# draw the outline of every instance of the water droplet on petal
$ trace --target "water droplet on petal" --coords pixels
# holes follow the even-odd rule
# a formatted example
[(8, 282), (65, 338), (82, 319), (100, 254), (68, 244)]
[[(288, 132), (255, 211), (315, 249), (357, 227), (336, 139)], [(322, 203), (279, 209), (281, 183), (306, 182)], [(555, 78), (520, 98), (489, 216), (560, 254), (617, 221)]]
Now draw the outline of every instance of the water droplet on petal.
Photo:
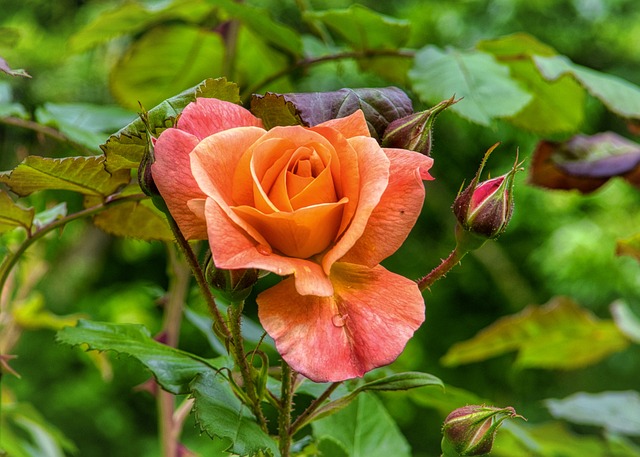
[(346, 315), (337, 314), (333, 316), (332, 317), (332, 322), (334, 326), (338, 327), (342, 327), (346, 325), (346, 320), (348, 316)]
[(261, 254), (267, 256), (271, 254), (272, 254), (272, 249), (267, 245), (258, 245), (257, 247), (256, 245), (256, 250)]

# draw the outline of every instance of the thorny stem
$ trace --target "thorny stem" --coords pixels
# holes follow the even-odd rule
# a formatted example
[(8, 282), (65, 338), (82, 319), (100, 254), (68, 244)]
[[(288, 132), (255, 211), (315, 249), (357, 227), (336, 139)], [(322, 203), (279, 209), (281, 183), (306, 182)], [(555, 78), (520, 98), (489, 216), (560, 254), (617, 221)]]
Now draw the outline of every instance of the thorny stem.
[(282, 359), (281, 399), (281, 408), (279, 412), (279, 446), (281, 457), (289, 457), (290, 453), (291, 440), (293, 435), (291, 432), (291, 414), (293, 403), (293, 389), (292, 387), (293, 373), (289, 365)]
[(3, 290), (9, 274), (19, 259), (32, 244), (53, 230), (60, 228), (72, 221), (86, 217), (93, 216), (108, 209), (112, 206), (123, 203), (140, 201), (149, 198), (143, 194), (137, 194), (121, 197), (116, 194), (106, 198), (104, 202), (95, 206), (80, 211), (54, 221), (39, 229), (33, 233), (28, 233), (27, 237), (13, 254), (8, 255), (0, 266), (0, 290)]
[(305, 411), (299, 415), (293, 423), (290, 428), (290, 435), (292, 436), (301, 428), (305, 425), (307, 420), (330, 396), (343, 382), (334, 382), (319, 396), (309, 405)]
[(239, 367), (242, 378), (245, 391), (251, 403), (250, 405), (257, 419), (259, 424), (266, 433), (267, 429), (267, 423), (260, 404), (260, 400), (257, 396), (256, 389), (251, 371), (244, 348), (243, 340), (241, 330), (241, 323), (243, 303), (233, 303), (228, 307), (229, 319), (229, 328), (231, 333), (232, 351), (235, 361)]
[[(170, 283), (164, 312), (163, 333), (166, 339), (165, 344), (171, 347), (177, 347), (179, 338), (182, 313), (186, 295), (189, 287), (190, 271), (187, 264), (178, 257), (175, 248), (168, 246), (170, 260), (169, 267)], [(182, 428), (182, 422), (175, 415), (175, 405), (174, 394), (159, 389), (157, 398), (162, 457), (178, 457), (178, 441)]]
[(213, 330), (222, 341), (230, 341), (232, 336), (226, 323), (215, 301), (215, 299), (208, 285), (202, 269), (189, 243), (182, 234), (174, 219), (170, 215), (166, 215), (172, 231), (176, 239), (177, 243), (185, 257), (200, 289), (206, 301), (214, 321)]
[(457, 246), (447, 258), (443, 260), (439, 266), (435, 268), (428, 274), (417, 282), (419, 289), (423, 291), (428, 288), (439, 279), (445, 277), (448, 272), (465, 256), (468, 251), (459, 249)]
[(382, 56), (391, 56), (409, 58), (415, 57), (415, 52), (411, 51), (393, 50), (381, 49), (379, 50), (369, 50), (339, 53), (330, 55), (312, 58), (305, 58), (298, 61), (280, 71), (273, 74), (246, 89), (242, 94), (242, 100), (246, 102), (250, 98), (253, 93), (286, 75), (290, 74), (296, 70), (317, 64), (327, 62), (348, 59), (363, 59)]

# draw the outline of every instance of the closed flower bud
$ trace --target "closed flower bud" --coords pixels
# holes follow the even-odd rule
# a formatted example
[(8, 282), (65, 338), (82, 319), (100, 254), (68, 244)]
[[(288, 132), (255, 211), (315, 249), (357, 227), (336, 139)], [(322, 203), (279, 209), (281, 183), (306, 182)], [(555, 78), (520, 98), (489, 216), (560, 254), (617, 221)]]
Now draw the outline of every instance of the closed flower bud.
[(453, 204), (453, 211), (462, 230), (457, 231), (458, 243), (462, 237), (466, 236), (464, 232), (470, 232), (483, 240), (496, 238), (504, 232), (510, 220), (513, 210), (513, 193), (514, 177), (517, 171), (521, 170), (517, 161), (507, 174), (481, 182), (479, 180), (481, 173), (490, 154), (497, 146), (497, 143), (485, 154), (478, 171), (468, 187), (459, 193)]
[(213, 261), (210, 259), (205, 268), (205, 276), (208, 283), (225, 299), (231, 302), (240, 302), (245, 300), (251, 292), (253, 285), (258, 281), (258, 271), (254, 269), (244, 269), (230, 270), (220, 269), (215, 266)]
[[(151, 150), (149, 149), (144, 154), (138, 168), (138, 182), (141, 189), (144, 194), (150, 197), (152, 202), (158, 209), (166, 214), (169, 214), (167, 206), (159, 192), (152, 175), (151, 166), (153, 163), (153, 155)], [(154, 147), (150, 143), (148, 148)]]
[(451, 99), (440, 102), (439, 104), (428, 110), (417, 113), (395, 120), (388, 125), (381, 141), (382, 147), (405, 149), (421, 153), (428, 156), (430, 153), (432, 142), (432, 129), (436, 116), (445, 109), (456, 102), (453, 97)]
[(513, 407), (499, 408), (491, 406), (469, 405), (455, 410), (448, 415), (443, 424), (443, 434), (442, 449), (445, 457), (470, 456), (477, 456), (486, 455), (491, 451), (497, 430), (503, 421), (508, 418), (519, 417)]

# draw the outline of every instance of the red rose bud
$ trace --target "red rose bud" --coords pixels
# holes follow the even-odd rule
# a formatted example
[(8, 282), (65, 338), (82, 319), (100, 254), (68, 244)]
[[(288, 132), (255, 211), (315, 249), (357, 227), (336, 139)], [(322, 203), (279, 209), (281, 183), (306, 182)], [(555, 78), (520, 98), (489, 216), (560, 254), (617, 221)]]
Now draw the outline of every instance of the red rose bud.
[(382, 147), (405, 149), (421, 153), (428, 156), (430, 153), (432, 142), (432, 129), (435, 119), (440, 112), (457, 102), (453, 97), (442, 102), (428, 110), (417, 113), (395, 120), (388, 125), (381, 141)]
[(258, 281), (258, 271), (254, 269), (242, 269), (232, 270), (218, 269), (210, 258), (205, 268), (205, 276), (207, 281), (222, 297), (230, 302), (240, 302), (245, 300), (251, 292), (253, 285)]
[(508, 418), (520, 417), (513, 407), (499, 408), (491, 406), (469, 405), (455, 410), (448, 415), (443, 424), (443, 435), (442, 448), (444, 457), (473, 456), (486, 455), (491, 451), (497, 430), (503, 421)]
[(480, 175), (490, 154), (498, 145), (497, 143), (487, 151), (475, 176), (467, 188), (459, 193), (455, 200), (452, 208), (462, 230), (456, 231), (459, 243), (461, 236), (465, 236), (463, 232), (470, 232), (483, 240), (497, 238), (506, 228), (513, 212), (513, 195), (514, 175), (520, 170), (516, 155), (516, 161), (512, 169), (506, 174), (499, 177), (479, 182)]

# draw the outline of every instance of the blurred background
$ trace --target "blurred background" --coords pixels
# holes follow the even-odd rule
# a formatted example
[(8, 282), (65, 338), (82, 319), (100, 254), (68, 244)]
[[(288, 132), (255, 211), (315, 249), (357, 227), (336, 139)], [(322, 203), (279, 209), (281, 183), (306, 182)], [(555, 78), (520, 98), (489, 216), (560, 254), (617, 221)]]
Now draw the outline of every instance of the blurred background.
[[(134, 1), (146, 14), (131, 15), (118, 33), (89, 27), (97, 19), (121, 10), (125, 2), (98, 0), (0, 0), (0, 54), (13, 68), (24, 68), (33, 78), (12, 78), (0, 73), (0, 170), (10, 170), (29, 154), (53, 157), (100, 153), (98, 146), (111, 134), (135, 118), (139, 99), (147, 109), (208, 77), (227, 76), (244, 90), (291, 92), (336, 90), (341, 88), (399, 86), (412, 96), (415, 111), (428, 108), (402, 81), (365, 68), (348, 59), (298, 69), (270, 82), (268, 76), (287, 68), (292, 62), (286, 53), (237, 43), (241, 57), (230, 68), (218, 63), (217, 39), (204, 33), (213, 30), (224, 36), (223, 19), (211, 7), (212, 1)], [(640, 348), (636, 343), (576, 370), (519, 367), (514, 351), (474, 363), (448, 364), (441, 359), (455, 343), (467, 340), (498, 319), (564, 295), (600, 319), (611, 319), (610, 304), (620, 300), (640, 316), (640, 264), (632, 257), (615, 255), (616, 241), (636, 234), (640, 225), (640, 193), (625, 181), (615, 178), (588, 196), (574, 191), (549, 191), (529, 185), (526, 171), (516, 175), (514, 216), (505, 234), (466, 257), (446, 278), (424, 293), (428, 318), (392, 369), (423, 371), (437, 375), (453, 388), (459, 387), (498, 406), (512, 405), (533, 424), (553, 419), (542, 400), (566, 397), (578, 391), (596, 392), (638, 389), (640, 376)], [(42, 420), (67, 439), (81, 456), (158, 456), (156, 413), (154, 397), (138, 387), (149, 375), (134, 359), (88, 354), (55, 342), (55, 330), (78, 315), (101, 321), (141, 323), (157, 334), (162, 324), (161, 298), (168, 283), (166, 246), (162, 243), (113, 237), (81, 219), (35, 244), (18, 266), (24, 279), (19, 297), (28, 302), (21, 316), (23, 331), (10, 353), (19, 356), (10, 365), (21, 377), (2, 375), (3, 405), (16, 401), (30, 404)], [(419, 49), (428, 44), (469, 50), (479, 41), (525, 31), (578, 64), (621, 77), (640, 86), (640, 4), (635, 0), (396, 0), (388, 2), (366, 1), (357, 3), (411, 25), (404, 48)], [(428, 182), (424, 212), (405, 245), (383, 265), (410, 278), (420, 278), (437, 265), (454, 248), (454, 219), (449, 209), (463, 181), (471, 180), (485, 151), (496, 142), (502, 142), (484, 170), (497, 177), (510, 169), (518, 149), (526, 169), (540, 136), (502, 121), (481, 127), (447, 110), (438, 117), (433, 135), (434, 181)], [(434, 390), (381, 396), (417, 456), (439, 456), (443, 411), (428, 398)], [(340, 36), (301, 18), (301, 8), (311, 11), (350, 7), (354, 2), (335, 0), (316, 1), (252, 0), (245, 3), (266, 8), (274, 19), (301, 35), (305, 52), (312, 56), (343, 49)], [(611, 130), (630, 137), (625, 122), (589, 97), (579, 131), (589, 134)], [(194, 324), (184, 321), (180, 347), (205, 356), (216, 356)], [(53, 201), (66, 201), (70, 211), (82, 208), (82, 197), (69, 192), (30, 195), (28, 202), (40, 211)], [(188, 421), (183, 438), (188, 448), (214, 455), (211, 441)], [(153, 53), (158, 79), (135, 80), (147, 70), (137, 57), (162, 42), (168, 54)], [(575, 433), (601, 438), (602, 430), (586, 425), (566, 425)], [(7, 117), (33, 120), (43, 128), (28, 128), (3, 121)], [(57, 140), (45, 127), (56, 129), (74, 140), (75, 147)], [(0, 257), (4, 256), (17, 233), (3, 234)], [(179, 77), (170, 81), (162, 76), (183, 64)], [(565, 140), (575, 132), (555, 133), (550, 139)], [(195, 292), (190, 302), (195, 309), (204, 309)], [(257, 55), (263, 65), (251, 66)], [(253, 304), (246, 311), (256, 317)]]

